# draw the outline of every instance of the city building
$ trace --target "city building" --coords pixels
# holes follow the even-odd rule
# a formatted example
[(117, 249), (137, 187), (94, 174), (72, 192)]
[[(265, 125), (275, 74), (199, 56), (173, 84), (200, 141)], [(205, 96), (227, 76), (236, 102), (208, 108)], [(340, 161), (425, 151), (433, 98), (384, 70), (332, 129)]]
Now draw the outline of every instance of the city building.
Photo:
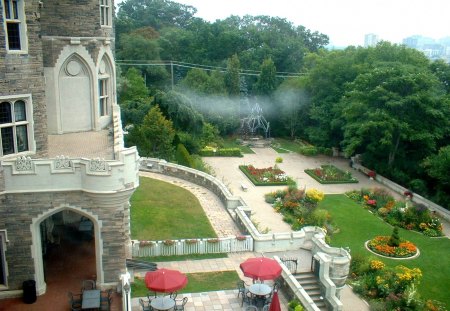
[(376, 46), (376, 45), (379, 41), (379, 37), (375, 34), (371, 33), (372, 34), (366, 34), (364, 40), (364, 47), (369, 47)]
[[(57, 1), (21, 0), (2, 0), (0, 40), (0, 282), (0, 298), (21, 296), (24, 281), (34, 280), (38, 296), (45, 293), (49, 276), (46, 272), (48, 250), (73, 241), (68, 252), (76, 252), (78, 246), (88, 241), (95, 258), (93, 272), (98, 287), (112, 287), (118, 284), (120, 274), (126, 271), (125, 260), (130, 254), (129, 198), (138, 185), (138, 154), (135, 148), (124, 148), (119, 108), (116, 102), (116, 77), (113, 53), (114, 45), (114, 31), (113, 27), (114, 2), (110, 0), (61, 0)], [(83, 267), (87, 264), (81, 260), (70, 265)]]

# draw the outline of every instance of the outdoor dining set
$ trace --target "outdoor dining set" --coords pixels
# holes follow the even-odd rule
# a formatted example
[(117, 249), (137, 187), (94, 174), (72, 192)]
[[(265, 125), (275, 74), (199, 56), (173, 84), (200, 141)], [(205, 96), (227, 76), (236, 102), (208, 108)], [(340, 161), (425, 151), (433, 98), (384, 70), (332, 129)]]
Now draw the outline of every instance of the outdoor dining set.
[(103, 291), (99, 289), (96, 289), (96, 284), (94, 280), (83, 280), (82, 282), (81, 293), (75, 294), (71, 292), (68, 293), (69, 300), (69, 304), (72, 311), (93, 310), (97, 310), (106, 311), (110, 310), (111, 306), (112, 298), (112, 289)]
[(250, 258), (240, 264), (240, 267), (245, 276), (253, 279), (253, 284), (248, 285), (242, 280), (238, 281), (238, 296), (242, 297), (241, 307), (246, 303), (246, 310), (251, 311), (263, 310), (264, 311), (281, 311), (280, 303), (278, 295), (279, 284), (276, 282), (271, 286), (263, 282), (269, 280), (274, 280), (280, 276), (282, 271), (281, 267), (276, 260), (264, 257), (259, 257), (255, 258)]
[[(253, 279), (253, 283), (249, 286), (242, 280), (238, 281), (238, 297), (242, 298), (241, 307), (246, 303), (246, 310), (281, 311), (280, 303), (278, 295), (278, 285), (275, 281), (273, 287), (263, 282), (267, 280), (274, 280), (280, 276), (282, 271), (281, 267), (276, 260), (264, 257), (250, 258), (239, 265), (245, 276)], [(185, 287), (188, 281), (187, 276), (178, 271), (163, 268), (154, 271), (150, 271), (145, 274), (145, 285), (150, 291), (146, 298), (140, 298), (139, 303), (142, 311), (165, 310), (171, 310), (175, 311), (184, 310), (188, 301), (187, 297), (181, 298), (177, 298), (177, 291)]]
[[(185, 287), (188, 281), (187, 276), (177, 270), (163, 269), (165, 268), (145, 273), (145, 285), (150, 291), (146, 299), (140, 298), (139, 303), (143, 311), (164, 310), (172, 310), (176, 311), (183, 310), (188, 300), (188, 298), (177, 299), (177, 291)], [(158, 293), (163, 293), (159, 295)]]

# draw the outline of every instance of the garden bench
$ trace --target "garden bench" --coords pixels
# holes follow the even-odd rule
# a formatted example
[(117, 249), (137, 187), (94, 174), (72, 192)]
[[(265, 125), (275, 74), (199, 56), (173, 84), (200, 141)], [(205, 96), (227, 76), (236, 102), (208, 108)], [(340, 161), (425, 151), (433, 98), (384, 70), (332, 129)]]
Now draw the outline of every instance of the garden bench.
[(247, 191), (248, 190), (248, 186), (246, 184), (242, 183), (241, 182), (241, 187), (243, 191)]

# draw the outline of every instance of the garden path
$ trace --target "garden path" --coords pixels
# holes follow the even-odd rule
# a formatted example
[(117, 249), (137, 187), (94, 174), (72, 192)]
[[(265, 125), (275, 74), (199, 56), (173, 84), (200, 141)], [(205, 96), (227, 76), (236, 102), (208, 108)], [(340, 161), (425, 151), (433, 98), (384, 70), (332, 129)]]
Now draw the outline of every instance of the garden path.
[[(305, 173), (304, 170), (318, 167), (323, 164), (332, 164), (345, 171), (350, 169), (349, 162), (344, 159), (321, 156), (309, 157), (294, 153), (279, 154), (271, 148), (253, 148), (254, 154), (245, 154), (243, 158), (229, 157), (206, 157), (202, 159), (212, 167), (217, 178), (223, 181), (233, 194), (241, 197), (253, 211), (252, 216), (252, 220), (257, 223), (260, 230), (269, 229), (270, 232), (278, 233), (291, 231), (291, 227), (282, 220), (282, 215), (277, 213), (273, 210), (272, 206), (264, 201), (264, 194), (280, 189), (284, 189), (287, 186), (254, 186), (240, 170), (238, 166), (251, 164), (258, 168), (265, 168), (275, 165), (275, 159), (281, 156), (284, 162), (277, 165), (298, 183), (299, 188), (315, 188), (320, 190), (327, 194), (334, 193), (343, 193), (350, 190), (365, 187), (369, 188), (382, 186), (375, 181), (371, 180), (361, 173), (355, 170), (351, 171), (353, 176), (359, 180), (359, 183), (347, 184), (334, 184), (322, 185)], [(248, 191), (243, 191), (241, 187), (242, 182), (248, 186)]]

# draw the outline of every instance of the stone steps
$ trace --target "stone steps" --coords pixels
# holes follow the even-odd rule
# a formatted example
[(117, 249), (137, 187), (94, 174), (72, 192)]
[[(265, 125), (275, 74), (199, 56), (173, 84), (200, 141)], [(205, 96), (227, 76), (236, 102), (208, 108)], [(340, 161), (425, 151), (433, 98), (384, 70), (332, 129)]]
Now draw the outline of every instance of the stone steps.
[(319, 281), (315, 275), (311, 272), (302, 272), (294, 275), (296, 279), (304, 289), (320, 310), (325, 311), (329, 311), (322, 296), (321, 289)]

